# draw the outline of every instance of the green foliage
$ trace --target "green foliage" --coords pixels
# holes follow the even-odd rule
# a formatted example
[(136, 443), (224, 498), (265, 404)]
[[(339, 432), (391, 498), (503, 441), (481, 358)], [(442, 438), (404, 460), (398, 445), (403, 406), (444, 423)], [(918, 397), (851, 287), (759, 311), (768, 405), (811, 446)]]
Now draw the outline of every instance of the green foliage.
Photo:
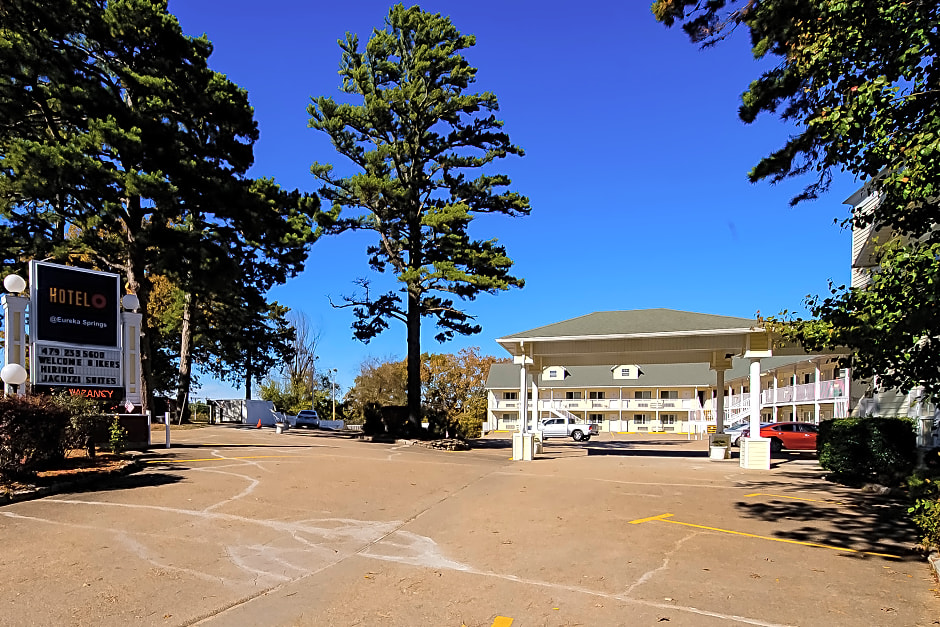
[(798, 341), (809, 351), (823, 351), (831, 347), (845, 346), (857, 348), (850, 362), (854, 376), (862, 378), (877, 377), (880, 388), (906, 390), (922, 387), (926, 398), (940, 399), (940, 340), (937, 318), (940, 304), (940, 243), (914, 243), (904, 246), (894, 243), (881, 248), (880, 269), (871, 275), (871, 284), (863, 289), (831, 288), (828, 298), (812, 297), (807, 300), (814, 320), (791, 319), (777, 327), (784, 337)]
[[(426, 354), (421, 355), (422, 413), (434, 435), (458, 435), (465, 438), (478, 437), (486, 414), (486, 400), (485, 381), (491, 364), (500, 361), (493, 357), (480, 355), (478, 346), (461, 350), (455, 354)], [(382, 406), (402, 406), (406, 397), (406, 363), (401, 361), (382, 361), (374, 358), (361, 363), (360, 372), (346, 397), (349, 421), (365, 420), (365, 409), (370, 403)]]
[(312, 408), (312, 399), (310, 381), (300, 378), (284, 381), (269, 378), (262, 382), (260, 389), (260, 399), (273, 402), (277, 411), (292, 415), (296, 415), (299, 411)]
[(656, 0), (653, 14), (668, 27), (679, 22), (693, 41), (714, 46), (738, 27), (749, 31), (755, 57), (773, 62), (743, 93), (739, 117), (748, 124), (764, 113), (774, 114), (798, 128), (781, 147), (762, 159), (749, 173), (750, 179), (778, 182), (790, 177), (810, 176), (814, 178), (792, 202), (816, 198), (829, 187), (833, 172), (843, 171), (863, 182), (878, 201), (846, 220), (856, 227), (876, 225), (882, 246), (899, 237), (875, 255), (880, 268), (871, 286), (862, 290), (833, 287), (828, 298), (809, 297), (807, 303), (815, 320), (786, 317), (779, 321), (793, 325), (783, 332), (809, 349), (848, 347), (856, 351), (849, 364), (858, 376), (879, 375), (882, 386), (906, 391), (922, 384), (931, 398), (940, 398), (940, 292), (940, 235), (936, 204), (940, 193), (940, 62), (938, 55), (939, 3), (898, 0), (846, 0), (834, 3), (811, 0), (711, 0)]
[(817, 443), (820, 466), (831, 472), (830, 478), (844, 483), (855, 484), (872, 481), (890, 484), (910, 474), (916, 462), (916, 441), (913, 422), (902, 418), (846, 418), (823, 421), (820, 425)]
[(920, 532), (923, 545), (928, 548), (940, 548), (940, 499), (934, 498), (932, 499), (917, 499), (914, 505), (908, 509), (908, 513), (912, 515), (912, 520), (918, 528)]
[(438, 329), (438, 342), (482, 330), (453, 299), (472, 300), (480, 293), (494, 293), (523, 285), (523, 281), (509, 274), (512, 262), (495, 239), (473, 240), (470, 235), (472, 221), (480, 214), (528, 215), (529, 199), (507, 190), (511, 180), (503, 174), (484, 174), (480, 170), (509, 155), (523, 155), (523, 150), (512, 144), (495, 115), (499, 105), (494, 93), (467, 93), (477, 74), (461, 53), (475, 44), (474, 36), (462, 35), (448, 18), (396, 3), (388, 12), (385, 30), (375, 30), (363, 51), (353, 33), (340, 43), (342, 90), (363, 103), (353, 104), (319, 96), (309, 108), (310, 126), (329, 135), (338, 152), (354, 164), (359, 173), (338, 179), (329, 164), (313, 163), (312, 172), (323, 184), (319, 194), (332, 205), (329, 213), (320, 217), (319, 224), (326, 234), (360, 229), (374, 232), (378, 242), (367, 249), (370, 265), (377, 273), (394, 272), (400, 289), (377, 296), (370, 293), (364, 280), (365, 293), (346, 297), (344, 306), (354, 308), (354, 337), (367, 342), (388, 327), (390, 319), (407, 324), (407, 378), (410, 419), (416, 421), (420, 412), (420, 330), (422, 317), (433, 317)]
[[(316, 197), (282, 190), (271, 180), (247, 178), (258, 133), (246, 92), (207, 65), (213, 47), (207, 39), (186, 37), (164, 0), (20, 0), (0, 3), (0, 203), (0, 265), (21, 271), (27, 258), (44, 258), (119, 271), (127, 277), (127, 289), (138, 296), (143, 314), (141, 345), (143, 389), (151, 409), (154, 389), (171, 389), (172, 339), (150, 331), (151, 319), (161, 332), (171, 327), (150, 301), (152, 277), (164, 276), (213, 311), (266, 308), (265, 291), (302, 270), (307, 245), (313, 241), (313, 218), (318, 206)], [(243, 366), (245, 357), (273, 352), (264, 335), (239, 320), (221, 319), (227, 326), (196, 320), (198, 329), (221, 345), (211, 362)], [(247, 338), (248, 348), (228, 345)]]
[(202, 423), (203, 422), (208, 422), (209, 412), (209, 405), (203, 402), (191, 402), (189, 405), (190, 414), (192, 422)]
[(491, 356), (481, 356), (477, 347), (462, 350), (456, 354), (422, 354), (422, 393), (425, 412), (432, 412), (445, 433), (466, 438), (480, 436), (487, 409), (485, 382), (491, 365), (499, 360)]
[(65, 431), (63, 443), (65, 449), (84, 449), (89, 458), (95, 457), (96, 449), (96, 441), (102, 438), (101, 434), (107, 430), (111, 417), (103, 412), (104, 408), (102, 402), (79, 396), (72, 396), (68, 394), (61, 394), (48, 397), (51, 403), (67, 412), (69, 416), (69, 423)]
[(360, 371), (346, 397), (349, 418), (354, 422), (363, 422), (368, 425), (368, 416), (366, 410), (369, 405), (386, 406), (393, 406), (404, 405), (407, 399), (405, 362), (395, 361), (382, 361), (375, 358), (371, 358), (364, 361), (360, 366)]
[(109, 444), (112, 452), (117, 453), (122, 453), (126, 447), (126, 430), (121, 426), (119, 416), (114, 416), (111, 421), (108, 432), (109, 436)]
[(55, 404), (45, 397), (32, 397), (2, 396), (0, 400), (0, 474), (10, 476), (25, 474), (64, 458), (66, 448), (64, 435), (69, 422), (69, 414), (67, 410)]

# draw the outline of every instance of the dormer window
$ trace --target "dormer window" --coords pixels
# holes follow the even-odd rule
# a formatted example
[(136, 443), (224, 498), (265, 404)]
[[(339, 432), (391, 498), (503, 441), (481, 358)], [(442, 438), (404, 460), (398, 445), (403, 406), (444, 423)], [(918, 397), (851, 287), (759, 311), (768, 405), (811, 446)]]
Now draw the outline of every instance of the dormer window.
[(637, 380), (642, 373), (638, 365), (632, 364), (615, 365), (611, 370), (614, 379), (629, 380)]

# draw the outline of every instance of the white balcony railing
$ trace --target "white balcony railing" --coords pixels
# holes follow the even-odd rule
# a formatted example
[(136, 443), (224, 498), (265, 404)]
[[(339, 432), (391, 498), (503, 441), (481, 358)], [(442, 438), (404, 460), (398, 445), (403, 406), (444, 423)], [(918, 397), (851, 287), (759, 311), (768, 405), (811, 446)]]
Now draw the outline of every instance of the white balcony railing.
[(819, 381), (819, 397), (815, 396), (816, 383), (811, 383), (792, 386), (778, 387), (775, 391), (773, 388), (762, 391), (762, 405), (799, 403), (819, 401), (829, 401), (845, 397), (845, 384), (842, 379)]

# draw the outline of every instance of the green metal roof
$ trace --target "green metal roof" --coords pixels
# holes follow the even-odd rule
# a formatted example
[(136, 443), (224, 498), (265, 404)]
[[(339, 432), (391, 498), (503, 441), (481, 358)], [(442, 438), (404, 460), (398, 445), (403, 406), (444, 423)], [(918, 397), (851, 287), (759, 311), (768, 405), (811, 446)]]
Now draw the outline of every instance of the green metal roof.
[(753, 319), (724, 316), (658, 308), (654, 309), (597, 312), (499, 338), (497, 341), (512, 339), (642, 334), (659, 334), (680, 332), (715, 331), (730, 329), (747, 329), (757, 327), (758, 323)]

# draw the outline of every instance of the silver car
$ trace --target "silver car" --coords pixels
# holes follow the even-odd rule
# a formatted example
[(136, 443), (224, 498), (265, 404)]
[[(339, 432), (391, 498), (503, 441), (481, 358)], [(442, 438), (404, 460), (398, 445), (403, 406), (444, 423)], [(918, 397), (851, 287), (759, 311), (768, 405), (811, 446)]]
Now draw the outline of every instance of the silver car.
[(302, 410), (297, 414), (295, 422), (295, 427), (319, 428), (319, 420), (317, 412), (314, 410)]

